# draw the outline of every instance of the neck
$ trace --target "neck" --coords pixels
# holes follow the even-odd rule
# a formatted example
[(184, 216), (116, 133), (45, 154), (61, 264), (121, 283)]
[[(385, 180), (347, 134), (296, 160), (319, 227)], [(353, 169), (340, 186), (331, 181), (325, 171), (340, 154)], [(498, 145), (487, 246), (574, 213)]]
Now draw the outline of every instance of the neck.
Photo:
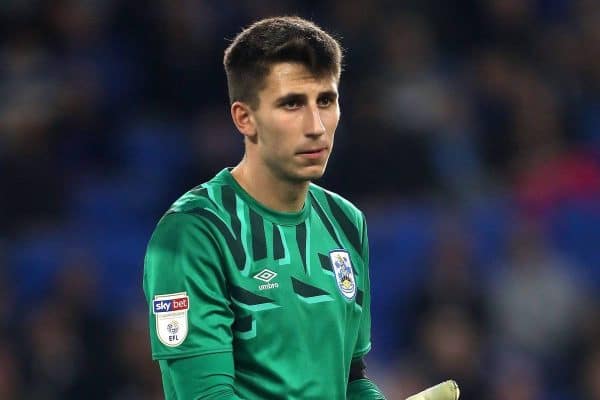
[(280, 212), (297, 212), (301, 210), (305, 202), (309, 186), (309, 181), (301, 182), (290, 182), (276, 175), (269, 168), (257, 168), (250, 165), (245, 156), (240, 163), (230, 172), (241, 187), (260, 203), (267, 207)]

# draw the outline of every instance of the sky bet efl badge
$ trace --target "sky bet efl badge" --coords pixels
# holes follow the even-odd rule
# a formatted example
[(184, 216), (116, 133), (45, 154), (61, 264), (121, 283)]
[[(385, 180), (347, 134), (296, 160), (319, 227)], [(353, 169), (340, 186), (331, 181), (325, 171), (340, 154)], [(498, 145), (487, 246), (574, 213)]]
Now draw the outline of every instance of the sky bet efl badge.
[(356, 293), (356, 285), (350, 258), (348, 252), (344, 250), (335, 250), (330, 252), (330, 258), (335, 276), (337, 285), (342, 294), (346, 299), (350, 300), (354, 298)]
[(153, 303), (153, 312), (156, 317), (156, 329), (159, 340), (167, 346), (172, 347), (178, 346), (183, 342), (187, 335), (188, 331), (188, 320), (187, 315), (189, 307), (189, 299), (186, 292), (155, 296)]

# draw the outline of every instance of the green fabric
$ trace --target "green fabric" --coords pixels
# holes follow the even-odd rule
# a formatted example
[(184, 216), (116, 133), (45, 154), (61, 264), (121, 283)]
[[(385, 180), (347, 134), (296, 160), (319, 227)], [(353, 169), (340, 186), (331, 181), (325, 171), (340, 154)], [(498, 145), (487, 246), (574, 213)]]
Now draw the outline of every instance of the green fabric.
[[(311, 184), (304, 208), (299, 213), (281, 213), (259, 205), (235, 181), (226, 168), (208, 182), (189, 191), (176, 201), (159, 222), (150, 240), (145, 258), (144, 289), (149, 306), (149, 325), (153, 359), (172, 360), (218, 353), (232, 354), (235, 361), (235, 393), (245, 399), (345, 399), (351, 360), (365, 355), (370, 349), (370, 292), (368, 270), (369, 257), (366, 225), (363, 214), (344, 198)], [(153, 303), (156, 297), (173, 294), (189, 300), (189, 308), (178, 313), (155, 311)], [(170, 399), (171, 382), (177, 379), (172, 372), (163, 377), (166, 398)], [(352, 271), (353, 279), (341, 280), (339, 271)], [(349, 258), (350, 264), (341, 260)]]
[(384, 396), (379, 389), (371, 380), (367, 379), (358, 379), (349, 383), (347, 391), (347, 400), (385, 400)]
[(169, 398), (175, 398), (179, 400), (188, 399), (218, 400), (223, 399), (239, 399), (234, 392), (234, 375), (233, 358), (231, 353), (216, 353), (186, 358), (165, 360), (160, 361), (162, 376), (168, 375), (169, 379), (169, 383), (176, 394), (171, 393)]

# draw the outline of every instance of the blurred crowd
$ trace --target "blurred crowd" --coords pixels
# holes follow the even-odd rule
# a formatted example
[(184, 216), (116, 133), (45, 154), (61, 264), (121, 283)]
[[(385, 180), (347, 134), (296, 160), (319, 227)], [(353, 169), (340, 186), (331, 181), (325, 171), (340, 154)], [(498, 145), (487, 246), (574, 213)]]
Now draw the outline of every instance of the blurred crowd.
[(598, 0), (477, 0), (337, 1), (263, 0), (244, 2), (165, 0), (155, 2), (104, 0), (5, 0), (0, 2), (0, 395), (0, 399), (162, 399), (159, 370), (150, 360), (146, 308), (141, 289), (144, 248), (156, 221), (178, 195), (240, 160), (243, 144), (230, 121), (221, 54), (238, 31), (257, 18), (284, 14), (308, 17), (340, 38), (345, 49), (345, 65), (340, 88), (342, 117), (328, 171), (320, 183), (350, 199), (366, 212), (371, 240), (373, 301), (373, 350), (368, 360), (372, 376), (394, 400), (451, 377), (460, 383), (464, 399), (519, 400), (600, 400), (600, 19)]

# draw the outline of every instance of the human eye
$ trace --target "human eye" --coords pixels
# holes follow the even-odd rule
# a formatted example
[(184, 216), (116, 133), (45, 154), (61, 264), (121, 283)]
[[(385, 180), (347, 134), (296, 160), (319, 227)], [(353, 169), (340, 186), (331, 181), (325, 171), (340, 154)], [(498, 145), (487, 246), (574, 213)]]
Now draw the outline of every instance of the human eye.
[(327, 96), (322, 96), (317, 99), (317, 103), (319, 107), (326, 108), (330, 107), (333, 103), (334, 103), (335, 99), (334, 97), (330, 95), (325, 95)]
[(293, 111), (301, 108), (306, 104), (306, 100), (303, 96), (295, 94), (291, 94), (281, 98), (276, 103), (278, 107), (284, 110), (289, 111)]
[(318, 102), (317, 102), (320, 107), (328, 107), (331, 103), (331, 99), (325, 98), (321, 99), (319, 99)]
[(300, 102), (296, 100), (289, 100), (282, 103), (282, 107), (287, 110), (294, 110), (300, 108), (301, 106)]

